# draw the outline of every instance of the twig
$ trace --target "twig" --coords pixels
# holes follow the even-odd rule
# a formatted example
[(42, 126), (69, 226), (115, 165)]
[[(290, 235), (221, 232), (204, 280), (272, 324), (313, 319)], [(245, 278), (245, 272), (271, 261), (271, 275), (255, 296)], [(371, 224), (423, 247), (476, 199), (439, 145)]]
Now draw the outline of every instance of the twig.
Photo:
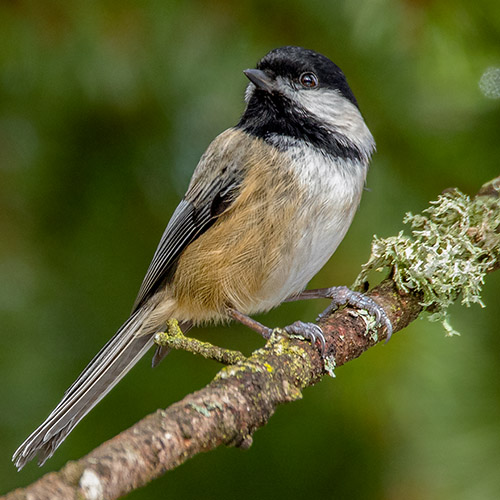
[(200, 355), (205, 358), (214, 360), (226, 365), (232, 365), (245, 360), (246, 358), (241, 352), (222, 348), (209, 343), (200, 341), (194, 338), (186, 337), (183, 333), (178, 324), (177, 320), (174, 319), (167, 322), (167, 332), (160, 332), (155, 335), (155, 344), (172, 349), (183, 350), (195, 354)]

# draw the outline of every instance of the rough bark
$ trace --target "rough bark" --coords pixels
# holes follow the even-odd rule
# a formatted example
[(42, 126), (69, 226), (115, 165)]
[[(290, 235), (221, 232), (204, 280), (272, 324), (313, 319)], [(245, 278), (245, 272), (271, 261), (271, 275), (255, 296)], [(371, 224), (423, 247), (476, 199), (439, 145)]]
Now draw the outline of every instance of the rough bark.
[[(49, 473), (33, 484), (1, 497), (8, 500), (21, 499), (53, 500), (62, 499), (113, 499), (118, 498), (160, 476), (198, 453), (211, 450), (221, 445), (247, 447), (252, 444), (252, 434), (269, 420), (278, 405), (300, 399), (302, 389), (318, 382), (326, 374), (325, 365), (316, 348), (307, 342), (285, 336), (277, 330), (268, 343), (248, 358), (223, 368), (210, 384), (164, 410), (158, 410), (79, 460), (69, 463), (58, 472)], [(332, 367), (337, 367), (360, 356), (363, 352), (385, 338), (385, 332), (380, 332), (378, 336), (369, 334), (364, 317), (351, 309), (347, 308), (337, 312), (320, 323), (326, 338), (326, 354)], [(419, 294), (402, 294), (389, 277), (368, 294), (384, 307), (396, 332), (404, 328), (422, 312)], [(478, 195), (497, 197), (500, 177), (484, 185)]]

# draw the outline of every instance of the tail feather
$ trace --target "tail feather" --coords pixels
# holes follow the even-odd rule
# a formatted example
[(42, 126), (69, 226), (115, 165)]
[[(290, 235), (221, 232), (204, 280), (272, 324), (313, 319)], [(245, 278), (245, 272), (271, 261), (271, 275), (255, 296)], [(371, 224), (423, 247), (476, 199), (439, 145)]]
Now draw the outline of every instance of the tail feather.
[(27, 462), (38, 456), (38, 464), (42, 466), (78, 423), (123, 377), (137, 362), (154, 343), (152, 332), (140, 332), (145, 334), (137, 335), (142, 328), (149, 314), (149, 310), (144, 307), (135, 312), (99, 352), (65, 393), (61, 401), (42, 424), (24, 442), (16, 451), (13, 456), (13, 460), (18, 470), (22, 469)]

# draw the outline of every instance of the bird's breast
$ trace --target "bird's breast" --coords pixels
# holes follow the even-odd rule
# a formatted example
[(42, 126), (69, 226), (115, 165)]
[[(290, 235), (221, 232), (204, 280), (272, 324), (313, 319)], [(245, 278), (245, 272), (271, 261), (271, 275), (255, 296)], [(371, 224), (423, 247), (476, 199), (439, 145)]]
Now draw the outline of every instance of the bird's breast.
[(331, 256), (346, 233), (358, 205), (366, 173), (366, 168), (342, 162), (336, 162), (312, 150), (292, 148), (284, 155), (271, 146), (265, 145), (263, 151), (248, 159), (247, 172), (237, 197), (227, 210), (221, 214), (215, 224), (186, 248), (180, 257), (171, 287), (177, 302), (176, 318), (198, 321), (223, 319), (228, 306), (245, 313), (250, 314), (268, 310), (278, 305), (289, 296), (301, 291)]
[(367, 168), (363, 165), (346, 160), (328, 158), (312, 149), (301, 148), (291, 153), (295, 161), (295, 171), (303, 192), (296, 206), (292, 224), (288, 227), (287, 249), (283, 251), (280, 265), (271, 273), (262, 287), (260, 307), (265, 310), (273, 307), (292, 295), (301, 292), (314, 275), (322, 268), (335, 251), (347, 232), (359, 204), (366, 176)]

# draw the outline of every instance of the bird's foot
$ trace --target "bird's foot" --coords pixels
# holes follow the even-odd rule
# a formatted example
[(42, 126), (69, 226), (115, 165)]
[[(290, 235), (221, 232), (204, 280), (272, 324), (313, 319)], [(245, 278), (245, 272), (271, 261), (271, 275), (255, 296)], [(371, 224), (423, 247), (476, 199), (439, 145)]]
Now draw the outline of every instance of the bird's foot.
[[(290, 335), (297, 335), (311, 341), (313, 345), (319, 340), (322, 355), (324, 354), (326, 344), (323, 332), (319, 326), (313, 323), (306, 323), (301, 321), (297, 321), (290, 325), (284, 328), (285, 332)], [(228, 311), (230, 316), (241, 323), (259, 333), (268, 341), (271, 336), (273, 330), (269, 328), (246, 315), (241, 313), (233, 309), (232, 309)]]
[(391, 321), (382, 306), (369, 297), (359, 292), (353, 291), (345, 286), (339, 286), (325, 289), (324, 297), (332, 299), (331, 304), (318, 316), (318, 320), (322, 320), (327, 317), (340, 306), (346, 305), (365, 310), (375, 317), (377, 325), (386, 327), (387, 333), (387, 341), (390, 339), (393, 329)]
[(305, 322), (297, 321), (283, 329), (290, 335), (298, 335), (308, 340), (310, 340), (313, 346), (315, 345), (317, 341), (320, 343), (320, 350), (322, 357), (325, 352), (326, 343), (324, 335), (322, 330), (317, 324)]

